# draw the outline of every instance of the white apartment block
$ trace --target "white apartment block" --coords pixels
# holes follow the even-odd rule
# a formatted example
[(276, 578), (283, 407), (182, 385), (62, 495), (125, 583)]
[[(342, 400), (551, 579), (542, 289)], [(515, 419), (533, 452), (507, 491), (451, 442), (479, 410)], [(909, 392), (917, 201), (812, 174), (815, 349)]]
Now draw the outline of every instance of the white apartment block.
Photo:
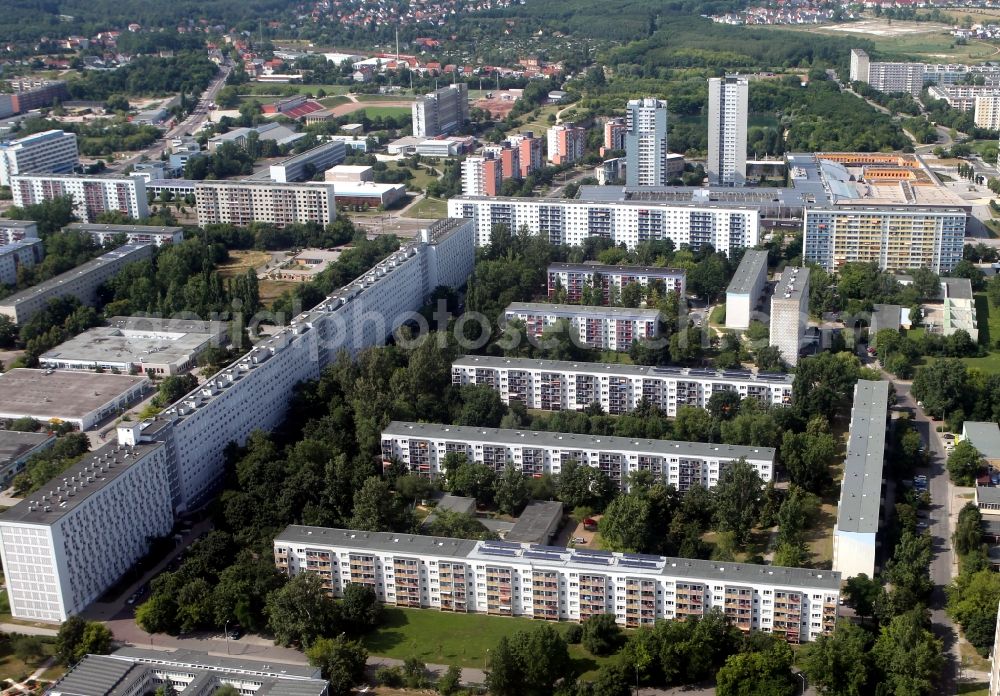
[(746, 179), (746, 163), (749, 83), (747, 78), (736, 75), (727, 75), (722, 78), (709, 78), (708, 155), (706, 170), (711, 185), (726, 186), (743, 186)]
[(461, 167), (462, 175), (462, 190), (464, 195), (481, 196), (495, 196), (499, 194), (502, 181), (502, 170), (500, 158), (491, 155), (486, 156), (471, 156), (462, 161)]
[(127, 244), (83, 264), (67, 272), (0, 300), (0, 313), (9, 317), (16, 323), (23, 324), (44, 308), (51, 299), (67, 296), (77, 297), (83, 305), (96, 305), (98, 288), (117, 274), (128, 264), (151, 258), (156, 248), (153, 244)]
[(782, 358), (787, 365), (795, 366), (798, 361), (800, 347), (806, 331), (809, 313), (809, 268), (786, 267), (783, 271), (771, 299), (769, 340), (771, 345), (780, 349)]
[(587, 130), (572, 123), (565, 123), (550, 127), (547, 132), (547, 160), (554, 165), (571, 164), (583, 158), (585, 150), (587, 135)]
[(770, 632), (792, 643), (808, 642), (835, 629), (841, 575), (836, 572), (533, 545), (499, 541), (478, 541), (291, 525), (273, 540), (276, 567), (291, 576), (304, 572), (316, 572), (331, 595), (340, 597), (348, 583), (369, 585), (384, 604), (462, 613), (478, 613), (552, 620), (582, 621), (599, 614), (611, 614), (626, 629), (652, 625), (659, 620), (686, 620), (702, 617), (712, 609), (720, 609), (739, 630)]
[(603, 350), (626, 351), (632, 346), (633, 342), (656, 338), (659, 334), (659, 311), (655, 309), (636, 309), (616, 307), (588, 306), (514, 302), (505, 309), (505, 321), (518, 320), (524, 323), (528, 340), (541, 340), (544, 333), (562, 319), (568, 320), (570, 327), (570, 338), (579, 345)]
[(885, 441), (888, 413), (888, 381), (859, 380), (855, 389), (842, 484), (834, 535), (833, 568), (846, 579), (865, 573), (869, 578), (874, 577), (877, 539), (880, 526)]
[(43, 131), (16, 140), (0, 142), (0, 186), (11, 186), (11, 177), (21, 174), (72, 173), (79, 162), (79, 153), (75, 134), (58, 130)]
[(1000, 66), (993, 64), (932, 64), (901, 62), (872, 62), (865, 51), (858, 49), (852, 49), (851, 56), (850, 79), (870, 84), (874, 88), (886, 93), (899, 92), (907, 92), (918, 98), (925, 85), (956, 85), (963, 82), (970, 76), (982, 76), (987, 84), (996, 85), (1000, 80)]
[(928, 88), (929, 97), (946, 101), (951, 108), (963, 111), (973, 111), (976, 107), (976, 100), (980, 97), (989, 97), (1000, 94), (1000, 86), (996, 85), (933, 85)]
[(569, 410), (581, 411), (597, 402), (608, 414), (619, 415), (635, 410), (644, 400), (674, 418), (682, 405), (706, 408), (712, 395), (724, 391), (736, 392), (741, 398), (754, 398), (767, 407), (789, 405), (792, 399), (793, 375), (673, 367), (656, 367), (610, 363), (594, 363), (467, 355), (455, 360), (452, 365), (452, 382), (457, 385), (486, 385), (497, 391), (505, 404), (520, 402), (528, 408), (548, 411)]
[(601, 288), (604, 303), (609, 303), (613, 291), (620, 297), (623, 289), (634, 282), (645, 289), (651, 285), (657, 285), (662, 296), (669, 292), (675, 292), (679, 298), (685, 298), (686, 288), (686, 272), (682, 269), (617, 265), (554, 263), (549, 265), (547, 272), (548, 297), (553, 300), (560, 290), (565, 290), (567, 302), (580, 302), (585, 287)]
[(940, 326), (928, 327), (928, 330), (940, 331), (941, 335), (948, 336), (960, 330), (966, 331), (974, 343), (978, 342), (979, 334), (978, 330), (977, 313), (971, 282), (968, 278), (941, 278), (942, 313)]
[(322, 370), (343, 350), (355, 355), (368, 346), (379, 345), (417, 311), (436, 286), (461, 287), (473, 270), (475, 252), (470, 221), (441, 219), (422, 232), (417, 241), (397, 251), (356, 280), (332, 294), (317, 306), (293, 318), (289, 325), (256, 345), (253, 349), (168, 408), (155, 419), (143, 424), (141, 439), (165, 439), (171, 451), (171, 489), (175, 507), (182, 510), (197, 506), (212, 494), (222, 473), (225, 450), (231, 441), (242, 445), (253, 430), (269, 430), (281, 423), (297, 382), (318, 379)]
[(737, 330), (747, 329), (767, 284), (768, 259), (766, 251), (748, 249), (744, 254), (738, 267), (727, 289), (725, 322), (727, 328)]
[(430, 138), (440, 135), (453, 133), (460, 130), (469, 117), (468, 88), (465, 83), (456, 83), (418, 97), (411, 107), (412, 113), (412, 136)]
[(876, 262), (881, 270), (902, 271), (925, 267), (939, 274), (948, 273), (962, 259), (968, 213), (964, 208), (937, 206), (860, 206), (847, 205), (838, 207), (806, 208), (803, 224), (803, 255), (805, 260), (816, 263), (829, 272), (836, 272), (847, 262)]
[(668, 116), (666, 101), (654, 97), (628, 101), (626, 108), (626, 132), (624, 138), (627, 165), (626, 170), (626, 184), (629, 188), (666, 186), (670, 178), (667, 170), (668, 144), (667, 124)]
[(339, 141), (331, 141), (319, 145), (304, 152), (271, 165), (269, 169), (269, 174), (272, 181), (282, 183), (306, 181), (312, 178), (315, 174), (324, 172), (330, 168), (343, 162), (346, 158), (346, 145)]
[(183, 241), (183, 228), (172, 226), (129, 225), (127, 224), (71, 223), (62, 230), (78, 232), (89, 235), (99, 245), (103, 245), (113, 242), (121, 235), (125, 235), (125, 244), (154, 244), (158, 247)]
[(979, 127), (994, 130), (1000, 129), (1000, 89), (989, 95), (982, 95), (975, 97), (974, 118), (975, 124)]
[(650, 201), (630, 201), (598, 202), (594, 201), (459, 196), (448, 200), (448, 217), (470, 218), (475, 222), (477, 246), (489, 245), (493, 226), (503, 225), (516, 232), (525, 229), (530, 233), (543, 236), (552, 243), (579, 246), (590, 236), (600, 236), (631, 249), (642, 242), (669, 239), (678, 247), (687, 246), (696, 249), (707, 243), (726, 254), (740, 247), (751, 248), (759, 243), (761, 212), (753, 205), (735, 207), (709, 204), (684, 204)]
[(332, 223), (336, 216), (334, 185), (329, 183), (284, 183), (255, 180), (236, 181), (198, 181), (195, 187), (195, 195), (199, 226), (214, 224), (230, 224), (238, 226), (247, 226), (254, 222), (269, 223), (281, 227), (289, 224), (314, 222), (323, 225)]
[(39, 238), (22, 240), (0, 245), (0, 285), (16, 285), (18, 269), (22, 267), (29, 268), (33, 267), (43, 259), (44, 255), (43, 245)]
[(29, 221), (11, 220), (0, 218), (0, 246), (25, 239), (33, 239), (38, 238), (37, 223), (33, 221)]
[(558, 475), (563, 465), (570, 461), (602, 471), (620, 488), (627, 489), (630, 473), (649, 470), (658, 481), (672, 485), (682, 492), (694, 485), (713, 488), (728, 466), (742, 458), (756, 470), (765, 483), (773, 479), (775, 450), (771, 448), (576, 434), (393, 421), (382, 431), (382, 455), (385, 463), (395, 460), (402, 462), (411, 472), (434, 479), (445, 473), (444, 460), (449, 453), (457, 453), (499, 472), (510, 464), (527, 476), (536, 478), (546, 474)]
[(98, 598), (148, 552), (150, 539), (170, 534), (174, 519), (170, 501), (167, 448), (160, 442), (129, 446), (113, 443), (101, 447), (0, 516), (0, 546), (12, 616), (25, 620), (60, 622), (81, 611)]
[(149, 217), (145, 180), (140, 176), (110, 177), (62, 175), (51, 174), (47, 175), (18, 175), (11, 178), (11, 186), (14, 204), (23, 207), (66, 196), (72, 197), (74, 204), (74, 213), (81, 222), (90, 223), (104, 212), (120, 212), (131, 218), (139, 219)]

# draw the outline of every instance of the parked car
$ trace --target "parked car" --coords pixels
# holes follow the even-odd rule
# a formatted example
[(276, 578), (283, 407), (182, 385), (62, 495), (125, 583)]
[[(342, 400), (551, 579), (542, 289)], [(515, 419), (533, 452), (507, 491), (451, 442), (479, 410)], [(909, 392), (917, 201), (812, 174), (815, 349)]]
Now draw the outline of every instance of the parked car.
[(586, 544), (587, 542), (586, 538), (580, 537), (574, 537), (572, 540), (573, 543), (578, 544)]

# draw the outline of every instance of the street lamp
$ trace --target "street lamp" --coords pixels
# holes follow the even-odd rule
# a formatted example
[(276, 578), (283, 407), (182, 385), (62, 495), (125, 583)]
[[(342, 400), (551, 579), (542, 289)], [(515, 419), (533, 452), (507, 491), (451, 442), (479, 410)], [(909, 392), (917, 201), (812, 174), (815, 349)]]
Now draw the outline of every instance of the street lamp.
[(225, 623), (225, 635), (227, 650), (227, 655), (231, 655), (228, 629), (229, 619)]

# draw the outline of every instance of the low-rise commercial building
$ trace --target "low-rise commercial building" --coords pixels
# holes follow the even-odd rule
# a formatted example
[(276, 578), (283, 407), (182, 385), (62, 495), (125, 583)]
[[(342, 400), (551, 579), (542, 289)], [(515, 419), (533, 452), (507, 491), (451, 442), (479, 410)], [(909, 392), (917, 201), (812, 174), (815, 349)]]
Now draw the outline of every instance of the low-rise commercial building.
[(277, 268), (269, 272), (269, 277), (277, 280), (295, 282), (306, 282), (313, 279), (338, 259), (343, 252), (343, 249), (305, 249)]
[(0, 186), (11, 186), (11, 177), (21, 174), (46, 173), (71, 173), (79, 164), (79, 155), (76, 134), (61, 130), (50, 130), (29, 135), (19, 139), (0, 142)]
[(988, 466), (1000, 470), (1000, 425), (995, 422), (964, 421), (961, 439), (970, 443), (978, 452)]
[(176, 226), (158, 226), (142, 225), (87, 223), (71, 223), (65, 227), (63, 231), (73, 231), (89, 235), (98, 245), (103, 245), (113, 242), (123, 234), (127, 244), (154, 244), (158, 247), (183, 242), (183, 228)]
[(872, 578), (876, 570), (876, 556), (881, 519), (884, 453), (888, 413), (888, 382), (859, 380), (855, 388), (843, 477), (833, 544), (833, 568), (847, 579), (863, 573)]
[(11, 187), (14, 204), (23, 207), (62, 197), (72, 197), (74, 204), (74, 215), (84, 223), (95, 221), (102, 213), (119, 212), (135, 220), (149, 217), (145, 180), (142, 176), (106, 177), (77, 175), (37, 174), (11, 176)]
[(505, 321), (517, 320), (523, 322), (528, 340), (540, 340), (544, 333), (562, 320), (566, 320), (570, 327), (569, 338), (578, 345), (602, 350), (626, 351), (636, 342), (659, 337), (659, 311), (655, 309), (634, 309), (630, 308), (514, 302), (505, 309)]
[(99, 287), (121, 271), (126, 265), (153, 257), (155, 246), (151, 244), (127, 244), (81, 265), (74, 269), (0, 300), (0, 313), (9, 317), (16, 323), (23, 324), (45, 308), (50, 300), (66, 296), (76, 297), (83, 305), (94, 306), (97, 300), (96, 294)]
[(103, 370), (152, 375), (159, 377), (181, 374), (195, 367), (198, 356), (210, 347), (228, 344), (228, 324), (221, 322), (136, 316), (109, 318), (107, 326), (92, 328), (72, 338), (41, 355), (39, 361), (43, 367), (55, 369)]
[(40, 432), (36, 433), (0, 430), (0, 488), (6, 489), (17, 474), (21, 472), (30, 457), (47, 449), (55, 442), (56, 436), (47, 432)]
[(268, 123), (253, 127), (248, 127), (232, 129), (225, 133), (214, 136), (208, 140), (208, 151), (213, 154), (223, 143), (231, 143), (242, 149), (246, 149), (248, 139), (251, 133), (255, 133), (258, 140), (268, 140), (273, 141), (279, 146), (290, 145), (301, 138), (305, 137), (306, 133), (299, 133), (285, 125), (278, 123)]
[(783, 271), (771, 299), (769, 340), (771, 346), (778, 348), (785, 363), (792, 366), (797, 364), (802, 342), (807, 327), (809, 312), (809, 268), (786, 267)]
[(653, 267), (592, 264), (553, 263), (548, 266), (548, 295), (551, 300), (558, 297), (560, 290), (565, 290), (567, 302), (580, 302), (585, 287), (600, 288), (600, 295), (604, 304), (609, 304), (613, 294), (620, 299), (622, 289), (633, 283), (645, 289), (654, 286), (658, 289), (658, 293), (661, 297), (670, 292), (675, 292), (680, 299), (686, 295), (686, 272), (682, 269)]
[(213, 694), (225, 686), (233, 687), (239, 694), (249, 696), (329, 696), (329, 683), (322, 679), (319, 668), (276, 662), (223, 657), (187, 650), (167, 651), (125, 647), (110, 655), (86, 655), (46, 692), (51, 696), (113, 696), (151, 694), (167, 683), (177, 692), (197, 696)]
[(33, 267), (43, 259), (44, 255), (43, 245), (41, 239), (24, 239), (6, 244), (0, 245), (0, 285), (15, 285), (17, 281), (18, 269), (22, 267), (29, 268)]
[(525, 507), (510, 530), (502, 537), (509, 542), (546, 545), (552, 543), (562, 523), (564, 507), (562, 502), (556, 501), (537, 501), (531, 500)]
[(0, 218), (0, 246), (25, 239), (31, 239), (38, 238), (37, 223), (33, 221), (29, 221), (11, 220)]
[(143, 443), (131, 447), (112, 442), (98, 449), (0, 516), (0, 549), (13, 617), (35, 621), (62, 622), (97, 599), (149, 551), (150, 540), (170, 534), (174, 519), (170, 503), (167, 452), (163, 443)]
[(150, 378), (143, 376), (63, 370), (16, 368), (0, 375), (0, 418), (9, 419), (29, 417), (42, 422), (68, 423), (82, 430), (89, 430), (107, 418), (120, 413), (143, 397), (151, 387)]
[(195, 187), (196, 205), (199, 225), (224, 224), (247, 226), (253, 222), (268, 223), (281, 227), (290, 224), (299, 224), (312, 222), (324, 225), (332, 223), (336, 217), (336, 205), (333, 186), (326, 183), (286, 183), (252, 180), (232, 181), (199, 181)]
[(650, 471), (656, 479), (685, 492), (693, 485), (712, 488), (730, 463), (742, 458), (755, 468), (765, 483), (773, 478), (775, 449), (771, 448), (614, 437), (392, 421), (382, 432), (382, 455), (385, 462), (400, 461), (413, 473), (433, 478), (444, 474), (444, 458), (450, 453), (462, 454), (499, 472), (510, 463), (526, 476), (539, 477), (545, 474), (558, 474), (568, 461), (599, 469), (621, 488), (627, 488), (629, 475), (637, 471)]
[(274, 539), (276, 568), (291, 576), (308, 571), (318, 574), (329, 594), (341, 597), (347, 584), (366, 584), (387, 604), (462, 613), (478, 613), (555, 620), (582, 621), (599, 614), (611, 614), (622, 627), (652, 626), (658, 620), (688, 620), (702, 617), (717, 608), (741, 631), (759, 630), (795, 643), (810, 641), (834, 630), (842, 575), (836, 572), (567, 548), (499, 541), (479, 541), (291, 525)]
[[(942, 322), (940, 328), (942, 335), (949, 336), (960, 330), (966, 331), (973, 342), (978, 342), (979, 334), (978, 330), (977, 313), (970, 279), (964, 278), (941, 278), (942, 298)], [(932, 330), (938, 327), (928, 327)]]
[(712, 395), (724, 391), (736, 392), (741, 398), (755, 398), (763, 405), (781, 406), (791, 404), (793, 375), (674, 367), (660, 367), (629, 365), (618, 363), (594, 363), (467, 355), (456, 359), (452, 365), (452, 382), (459, 385), (486, 385), (498, 391), (505, 404), (518, 402), (529, 408), (548, 411), (569, 410), (581, 411), (596, 403), (607, 413), (618, 415), (634, 410), (645, 400), (672, 418), (682, 406), (706, 407)]
[(987, 486), (977, 485), (975, 491), (975, 502), (980, 511), (984, 515), (1000, 515), (1000, 487), (994, 486)]
[(738, 267), (727, 289), (725, 322), (728, 329), (744, 330), (748, 327), (767, 284), (767, 252), (749, 249), (744, 254)]
[(476, 241), (479, 246), (489, 245), (493, 228), (500, 224), (515, 232), (526, 228), (529, 233), (541, 236), (555, 244), (581, 246), (591, 236), (600, 236), (631, 249), (643, 242), (655, 240), (671, 240), (678, 248), (686, 245), (696, 250), (706, 243), (727, 255), (739, 248), (751, 248), (759, 243), (760, 211), (754, 206), (660, 200), (603, 200), (457, 196), (448, 201), (448, 216), (474, 219), (476, 227)]
[(325, 171), (331, 167), (338, 165), (346, 159), (346, 146), (341, 141), (332, 141), (321, 144), (316, 147), (284, 160), (270, 166), (269, 172), (271, 180), (282, 183), (298, 182), (310, 180), (316, 173)]

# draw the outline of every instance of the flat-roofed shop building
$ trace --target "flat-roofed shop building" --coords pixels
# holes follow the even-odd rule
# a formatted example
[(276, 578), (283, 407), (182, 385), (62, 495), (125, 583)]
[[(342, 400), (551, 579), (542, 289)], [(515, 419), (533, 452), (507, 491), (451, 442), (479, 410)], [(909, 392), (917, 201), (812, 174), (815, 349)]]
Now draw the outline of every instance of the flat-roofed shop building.
[(650, 471), (656, 479), (684, 491), (697, 484), (707, 488), (714, 487), (725, 469), (733, 462), (743, 457), (767, 483), (773, 478), (775, 452), (773, 448), (586, 435), (577, 434), (392, 421), (382, 432), (381, 441), (383, 461), (387, 464), (394, 460), (400, 461), (413, 473), (432, 478), (443, 476), (445, 455), (456, 453), (499, 472), (511, 464), (525, 475), (537, 478), (545, 474), (558, 474), (567, 462), (572, 461), (601, 470), (621, 488), (627, 488), (629, 475), (637, 471)]
[(624, 627), (652, 626), (658, 620), (687, 620), (701, 618), (717, 608), (741, 631), (759, 630), (795, 643), (810, 641), (834, 630), (842, 576), (837, 572), (611, 552), (496, 541), (479, 541), (291, 525), (274, 539), (275, 563), (279, 570), (293, 576), (305, 571), (316, 573), (331, 596), (341, 596), (347, 584), (358, 583), (371, 587), (381, 601), (391, 605), (455, 612), (531, 617), (535, 619), (581, 621), (598, 614), (610, 614)]
[(150, 388), (149, 377), (64, 370), (49, 370), (16, 368), (0, 375), (0, 418), (13, 419), (29, 417), (42, 422), (66, 422), (82, 430), (89, 430), (107, 418), (118, 414), (140, 399)]
[(0, 487), (5, 488), (9, 486), (14, 476), (21, 472), (30, 457), (45, 450), (55, 442), (56, 436), (47, 432), (37, 432), (39, 433), (0, 430)]
[(742, 398), (753, 397), (764, 405), (789, 405), (792, 398), (793, 375), (781, 373), (756, 373), (740, 370), (723, 371), (710, 369), (642, 366), (617, 363), (595, 363), (468, 355), (456, 359), (452, 365), (452, 383), (486, 385), (498, 391), (505, 404), (520, 402), (528, 408), (550, 411), (567, 410), (582, 411), (597, 402), (606, 413), (617, 415), (634, 410), (644, 399), (673, 418), (681, 406), (706, 407), (712, 394), (732, 390)]
[(43, 367), (59, 369), (94, 370), (100, 369), (123, 372), (168, 376), (184, 373), (195, 366), (198, 356), (210, 347), (228, 344), (228, 323), (220, 322), (135, 316), (137, 317), (113, 317), (108, 320), (109, 326), (92, 328), (44, 353), (39, 360)]

